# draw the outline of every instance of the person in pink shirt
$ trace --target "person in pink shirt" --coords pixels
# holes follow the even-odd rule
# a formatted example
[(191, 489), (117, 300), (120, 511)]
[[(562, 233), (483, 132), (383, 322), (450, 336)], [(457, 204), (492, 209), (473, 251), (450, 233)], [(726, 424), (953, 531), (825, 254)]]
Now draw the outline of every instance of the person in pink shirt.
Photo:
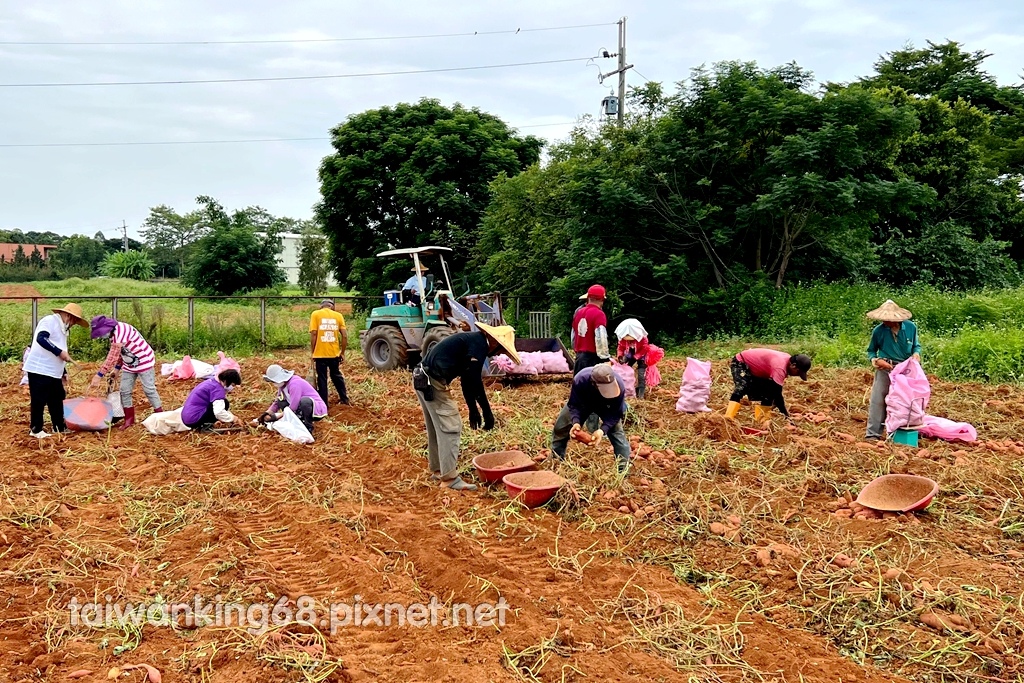
[(263, 376), (264, 380), (274, 385), (278, 392), (274, 401), (260, 417), (253, 421), (254, 424), (273, 422), (281, 417), (286, 406), (291, 409), (312, 435), (315, 421), (323, 419), (328, 413), (327, 406), (318, 392), (311, 384), (301, 377), (277, 364), (271, 364)]
[(92, 339), (109, 338), (111, 344), (109, 353), (90, 384), (90, 390), (94, 391), (99, 387), (103, 377), (113, 371), (120, 371), (120, 395), (125, 418), (119, 429), (125, 429), (135, 424), (135, 409), (133, 405), (133, 392), (137, 379), (141, 380), (143, 390), (154, 412), (162, 412), (162, 403), (156, 388), (155, 377), (155, 352), (138, 330), (131, 325), (103, 315), (97, 315), (91, 321), (91, 335)]
[(734, 384), (734, 388), (726, 413), (726, 418), (735, 419), (744, 395), (752, 401), (759, 401), (760, 405), (755, 405), (755, 419), (762, 421), (768, 419), (772, 406), (778, 407), (781, 413), (789, 419), (789, 414), (782, 395), (783, 386), (788, 376), (798, 376), (805, 381), (811, 365), (811, 358), (804, 354), (793, 355), (780, 351), (763, 348), (752, 348), (737, 354), (732, 360), (730, 366)]

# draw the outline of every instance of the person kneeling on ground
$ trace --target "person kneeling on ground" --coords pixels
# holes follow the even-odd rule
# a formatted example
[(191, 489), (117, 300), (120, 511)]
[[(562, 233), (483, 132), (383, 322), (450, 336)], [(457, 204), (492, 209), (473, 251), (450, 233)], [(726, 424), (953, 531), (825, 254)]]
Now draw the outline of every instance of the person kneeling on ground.
[(600, 429), (594, 432), (599, 444), (601, 436), (606, 436), (612, 444), (620, 473), (625, 473), (628, 468), (631, 451), (622, 423), (626, 410), (625, 387), (609, 365), (603, 364), (583, 369), (574, 377), (568, 401), (556, 419), (552, 435), (552, 451), (559, 460), (564, 460), (569, 439), (582, 429), (582, 425), (592, 414), (601, 420)]
[(227, 424), (236, 422), (236, 418), (229, 410), (230, 404), (226, 396), (241, 384), (240, 373), (234, 369), (221, 371), (217, 376), (208, 378), (195, 387), (188, 396), (181, 411), (181, 422), (192, 431), (211, 432), (215, 422)]
[(142, 388), (154, 412), (162, 412), (162, 403), (156, 388), (155, 371), (155, 353), (150, 345), (136, 328), (131, 325), (103, 315), (98, 315), (91, 320), (91, 338), (95, 339), (106, 338), (110, 339), (110, 351), (90, 383), (90, 392), (99, 388), (102, 378), (113, 370), (120, 373), (120, 395), (125, 418), (119, 429), (125, 429), (135, 424), (135, 409), (133, 405), (133, 392), (137, 377), (141, 382)]
[(324, 418), (328, 413), (327, 406), (315, 388), (303, 378), (295, 375), (294, 371), (289, 371), (276, 364), (271, 364), (262, 378), (274, 385), (278, 391), (276, 399), (259, 418), (253, 421), (254, 425), (275, 421), (281, 417), (285, 408), (290, 408), (312, 435), (314, 430), (314, 422)]
[(752, 401), (759, 401), (760, 405), (755, 405), (755, 420), (764, 421), (769, 419), (772, 406), (776, 406), (786, 418), (790, 419), (782, 394), (783, 385), (788, 376), (798, 376), (805, 381), (811, 365), (811, 358), (805, 354), (791, 355), (784, 352), (763, 348), (754, 348), (739, 353), (732, 360), (730, 366), (734, 384), (734, 388), (726, 413), (726, 418), (735, 419), (740, 408), (740, 402), (745, 395)]
[(483, 385), (482, 376), (484, 361), (498, 352), (506, 353), (516, 364), (521, 362), (514, 343), (514, 329), (510, 326), (491, 326), (477, 322), (478, 331), (458, 333), (444, 339), (431, 348), (413, 372), (413, 386), (424, 416), (428, 442), (428, 462), (432, 479), (451, 489), (460, 490), (477, 490), (475, 485), (464, 482), (458, 474), (458, 460), (462, 423), (458, 407), (452, 397), (451, 384), (457, 377), (461, 379), (462, 393), (469, 408), (470, 426), (474, 429), (482, 427), (487, 430), (494, 428), (494, 419)]

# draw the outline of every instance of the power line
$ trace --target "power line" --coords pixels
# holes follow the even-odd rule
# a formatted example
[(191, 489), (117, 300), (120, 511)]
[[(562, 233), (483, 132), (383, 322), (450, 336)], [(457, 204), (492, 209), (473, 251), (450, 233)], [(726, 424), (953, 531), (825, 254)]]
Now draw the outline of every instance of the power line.
[(508, 68), (586, 61), (591, 57), (570, 58), (502, 64), (429, 69), (323, 75), (211, 79), (188, 80), (147, 81), (56, 83), (0, 83), (0, 88), (82, 87), (125, 86), (240, 83), (260, 82), (300, 81), (357, 78), (383, 76), (426, 74)]
[(567, 30), (611, 26), (613, 22), (532, 28), (520, 28), (503, 30), (393, 36), (292, 39), (251, 39), (229, 40), (173, 41), (0, 41), (0, 46), (185, 46), (266, 44), (289, 44), (388, 41), (481, 36)]
[[(265, 138), (243, 139), (203, 140), (158, 141), (87, 142), (51, 143), (20, 143), (0, 144), (0, 148), (41, 148), (64, 147), (108, 147), (131, 146), (163, 146), (186, 145), (255, 143), (307, 141), (330, 141), (331, 137), (297, 137), (293, 138)], [(536, 128), (570, 125), (575, 125), (576, 121), (539, 124), (532, 124), (521, 126), (510, 126), (517, 129)]]

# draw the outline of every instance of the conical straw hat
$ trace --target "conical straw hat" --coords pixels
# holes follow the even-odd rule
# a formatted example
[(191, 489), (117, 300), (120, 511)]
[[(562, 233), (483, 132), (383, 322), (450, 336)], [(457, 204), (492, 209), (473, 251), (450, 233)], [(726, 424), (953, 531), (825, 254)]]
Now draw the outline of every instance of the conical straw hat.
[(492, 326), (477, 322), (478, 329), (496, 341), (508, 355), (516, 364), (520, 364), (521, 360), (515, 348), (515, 343), (514, 339), (515, 335), (514, 328), (508, 325), (498, 326)]
[(883, 322), (900, 322), (908, 320), (912, 317), (912, 313), (908, 310), (900, 307), (893, 300), (888, 300), (879, 307), (867, 313), (866, 316), (871, 319)]

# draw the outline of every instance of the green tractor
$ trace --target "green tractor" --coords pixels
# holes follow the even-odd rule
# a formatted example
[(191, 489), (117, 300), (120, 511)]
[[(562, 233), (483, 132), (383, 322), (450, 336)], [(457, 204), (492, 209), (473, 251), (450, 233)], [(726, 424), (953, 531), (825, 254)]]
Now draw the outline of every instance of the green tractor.
[[(373, 308), (360, 335), (360, 342), (364, 360), (370, 368), (381, 372), (412, 366), (437, 343), (456, 332), (473, 330), (477, 321), (495, 326), (504, 324), (500, 295), (496, 293), (480, 294), (466, 294), (457, 298), (450, 289), (451, 277), (444, 255), (452, 252), (448, 247), (426, 246), (415, 248), (391, 250), (379, 253), (378, 257), (410, 257), (414, 276), (401, 289), (384, 291), (384, 306)], [(571, 368), (572, 360), (560, 339), (516, 339), (516, 346), (519, 351), (555, 350), (563, 352)], [(503, 373), (490, 366), (486, 372), (490, 377)], [(432, 274), (423, 274), (432, 269), (439, 273), (441, 280)], [(430, 264), (427, 268), (424, 259)]]

